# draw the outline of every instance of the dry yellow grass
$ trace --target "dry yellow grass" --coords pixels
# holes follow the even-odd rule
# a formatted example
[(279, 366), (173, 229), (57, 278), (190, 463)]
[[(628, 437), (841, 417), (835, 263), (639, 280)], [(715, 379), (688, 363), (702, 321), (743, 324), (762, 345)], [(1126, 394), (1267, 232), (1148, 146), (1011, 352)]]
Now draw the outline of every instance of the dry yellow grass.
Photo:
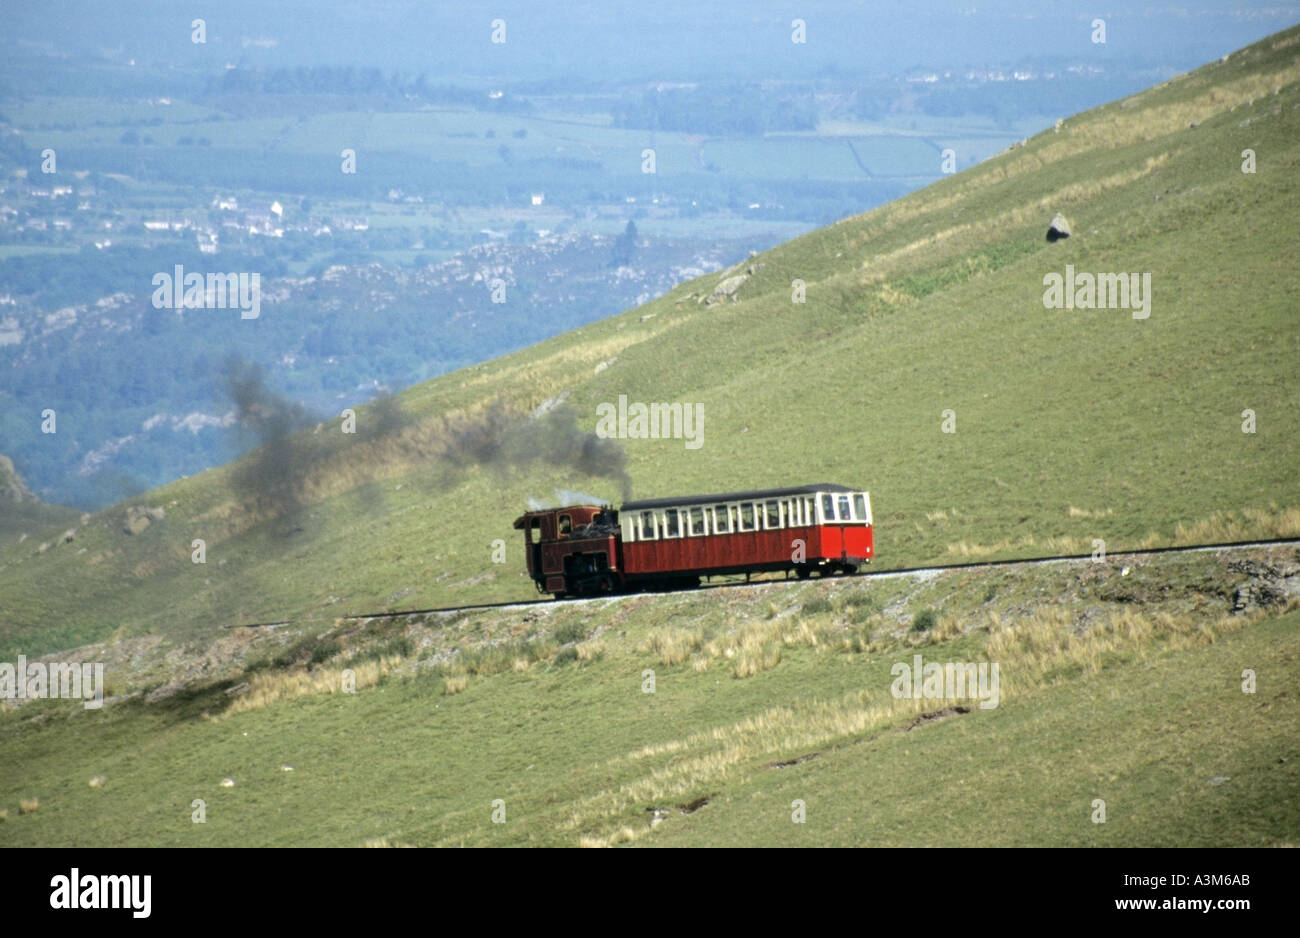
[(882, 282), (875, 295), (879, 301), (887, 305), (892, 306), (904, 305), (914, 303), (915, 299), (909, 294), (894, 289), (886, 282)]
[(1113, 508), (1106, 508), (1104, 511), (1083, 509), (1071, 505), (1068, 506), (1067, 513), (1069, 517), (1090, 518), (1097, 518), (1109, 516), (1113, 514)]
[(589, 835), (584, 835), (579, 838), (578, 846), (585, 848), (604, 848), (634, 841), (650, 831), (649, 826), (641, 830), (637, 830), (629, 826), (622, 826), (607, 836)]
[(1263, 618), (1291, 610), (1300, 601), (1275, 610), (1260, 610), (1245, 614), (1223, 616), (1213, 623), (1161, 612), (1145, 614), (1125, 609), (1085, 626), (1073, 613), (1057, 609), (1042, 609), (1009, 625), (993, 613), (982, 624), (990, 632), (985, 654), (989, 661), (999, 663), (1003, 698), (1029, 687), (1040, 686), (1049, 673), (1077, 665), (1090, 674), (1101, 670), (1103, 655), (1132, 653), (1144, 658), (1154, 648), (1187, 649), (1213, 644), (1220, 635), (1236, 631)]
[(386, 656), (378, 660), (358, 663), (349, 668), (334, 667), (317, 669), (312, 671), (294, 671), (257, 674), (250, 681), (250, 689), (235, 699), (224, 712), (229, 715), (265, 707), (278, 701), (316, 694), (344, 692), (344, 671), (352, 671), (352, 685), (358, 691), (376, 684), (404, 660), (399, 656)]
[[(1135, 543), (1126, 544), (1121, 548), (1113, 544), (1106, 545), (1112, 553), (1166, 546), (1191, 546), (1300, 536), (1300, 507), (1281, 508), (1272, 504), (1266, 508), (1253, 508), (1217, 513), (1209, 518), (1191, 523), (1178, 523), (1171, 537), (1156, 531), (1151, 531)], [(995, 543), (983, 544), (962, 540), (947, 544), (945, 549), (948, 556), (976, 560), (1009, 551), (1047, 555), (1089, 555), (1093, 550), (1092, 537), (1064, 535), (1041, 540), (1030, 535), (1015, 539), (1004, 539)], [(1113, 515), (1113, 509), (1091, 511), (1069, 506), (1066, 514), (1076, 518), (1097, 518)]]
[[(607, 834), (597, 832), (602, 824), (624, 818), (629, 809), (646, 804), (667, 804), (725, 783), (734, 784), (758, 771), (763, 762), (776, 756), (810, 751), (883, 727), (902, 725), (942, 705), (937, 699), (895, 698), (886, 686), (827, 701), (804, 701), (768, 709), (757, 716), (641, 747), (609, 761), (611, 771), (642, 765), (642, 770), (631, 780), (585, 799), (564, 823), (566, 829), (584, 831), (578, 842), (583, 846), (606, 846), (648, 834), (620, 825)], [(983, 629), (989, 633), (983, 659), (999, 665), (999, 700), (1046, 685), (1059, 669), (1076, 665), (1094, 673), (1103, 668), (1106, 654), (1131, 653), (1146, 656), (1152, 649), (1201, 647), (1265, 617), (1300, 608), (1300, 598), (1279, 609), (1226, 617), (1212, 623), (1162, 613), (1144, 614), (1125, 609), (1085, 626), (1073, 613), (1049, 607), (1009, 624), (995, 613), (965, 624), (956, 618), (944, 618), (918, 642), (944, 641), (964, 630)], [(764, 638), (779, 638), (782, 624), (756, 623), (708, 644), (692, 666), (703, 671), (712, 658), (730, 651), (744, 659), (762, 651)], [(797, 629), (785, 629), (789, 638), (801, 642)], [(904, 654), (911, 642), (895, 649)]]
[(39, 799), (34, 798), (32, 799), (20, 799), (19, 808), (20, 815), (26, 815), (36, 813), (40, 806)]
[(743, 644), (738, 651), (733, 669), (734, 676), (740, 680), (773, 668), (779, 664), (781, 656), (781, 646), (775, 643), (765, 644), (755, 636)]
[[(649, 762), (668, 757), (660, 768), (647, 765), (645, 775), (613, 790), (606, 790), (584, 800), (565, 823), (566, 829), (587, 828), (624, 813), (630, 807), (641, 804), (670, 803), (739, 774), (749, 775), (746, 764), (776, 755), (822, 746), (834, 739), (855, 735), (902, 715), (912, 717), (933, 706), (933, 701), (894, 698), (886, 692), (878, 692), (881, 702), (873, 704), (871, 692), (863, 691), (837, 701), (811, 701), (792, 706), (774, 707), (757, 716), (665, 743), (648, 746), (612, 760), (612, 764)], [(604, 845), (599, 836), (588, 833), (580, 843), (587, 845)]]
[(910, 256), (924, 254), (932, 263), (934, 246), (967, 235), (979, 240), (996, 231), (1004, 231), (1027, 224), (1040, 224), (1044, 212), (1088, 201), (1111, 189), (1129, 185), (1165, 165), (1171, 154), (1165, 152), (1145, 160), (1143, 165), (1084, 183), (1074, 183), (994, 215), (960, 225), (938, 226), (941, 219), (950, 218), (954, 208), (975, 194), (976, 189), (1003, 182), (1021, 173), (1039, 169), (1056, 158), (1028, 155), (998, 165), (990, 172), (975, 176), (950, 195), (922, 200), (902, 200), (867, 216), (873, 223), (857, 238), (850, 242), (852, 249), (867, 245), (899, 225), (927, 216), (935, 218), (934, 230), (927, 236), (885, 253), (873, 255), (863, 263), (862, 269), (870, 269), (876, 275), (861, 283), (877, 283), (885, 272), (896, 272), (897, 262)]
[(719, 658), (733, 660), (733, 677), (744, 679), (774, 667), (780, 662), (782, 647), (806, 646), (816, 648), (824, 643), (826, 631), (832, 626), (829, 620), (821, 621), (816, 624), (808, 618), (796, 619), (789, 617), (780, 619), (770, 619), (734, 624), (723, 634), (702, 645), (702, 654), (691, 664), (695, 671), (707, 670), (712, 660)]
[(698, 633), (676, 628), (655, 630), (649, 635), (648, 646), (644, 649), (658, 655), (663, 666), (672, 666), (686, 661), (694, 651), (700, 647), (701, 638)]
[[(1109, 110), (1090, 119), (1068, 122), (1062, 133), (1062, 139), (1043, 148), (1034, 155), (1044, 164), (1092, 150), (1125, 147), (1187, 129), (1191, 123), (1201, 123), (1215, 116), (1252, 100), (1261, 99), (1275, 87), (1285, 87), (1300, 78), (1300, 65), (1295, 65), (1270, 73), (1248, 75), (1234, 81), (1220, 81), (1213, 87), (1182, 103), (1154, 108), (1136, 106)], [(1129, 100), (1135, 105), (1159, 89), (1158, 85)]]
[(1300, 537), (1300, 507), (1279, 508), (1274, 504), (1266, 508), (1249, 508), (1236, 512), (1221, 512), (1201, 521), (1186, 525), (1179, 523), (1174, 532), (1173, 542), (1177, 545), (1192, 545), (1202, 543), (1224, 543), (1237, 541), (1286, 537)]
[(461, 674), (447, 677), (444, 681), (444, 695), (452, 695), (464, 691), (468, 685), (468, 675)]
[(1064, 535), (1040, 540), (1030, 535), (1013, 540), (1007, 539), (991, 544), (971, 543), (963, 540), (947, 544), (945, 549), (948, 556), (979, 560), (1001, 552), (1013, 551), (1022, 554), (1038, 553), (1045, 556), (1060, 555), (1081, 555), (1090, 553), (1092, 549), (1091, 538)]
[(955, 638), (963, 632), (964, 628), (962, 620), (956, 617), (946, 616), (939, 616), (934, 626), (922, 633), (911, 633), (908, 637), (908, 643), (912, 645), (935, 644)]
[[(1281, 508), (1271, 504), (1268, 508), (1249, 508), (1238, 511), (1217, 513), (1210, 518), (1188, 524), (1178, 523), (1172, 537), (1153, 531), (1135, 543), (1123, 545), (1128, 549), (1147, 549), (1162, 546), (1187, 546), (1284, 537), (1300, 537), (1300, 507)], [(970, 543), (964, 540), (946, 545), (947, 555), (956, 557), (977, 559), (1012, 550), (1028, 551), (1035, 548), (1041, 554), (1087, 554), (1093, 551), (1092, 538), (1065, 535), (1040, 541), (1031, 536), (989, 544)], [(1111, 515), (1113, 510), (1090, 511), (1069, 506), (1069, 517), (1096, 518)], [(1121, 552), (1113, 543), (1107, 547), (1113, 552)]]

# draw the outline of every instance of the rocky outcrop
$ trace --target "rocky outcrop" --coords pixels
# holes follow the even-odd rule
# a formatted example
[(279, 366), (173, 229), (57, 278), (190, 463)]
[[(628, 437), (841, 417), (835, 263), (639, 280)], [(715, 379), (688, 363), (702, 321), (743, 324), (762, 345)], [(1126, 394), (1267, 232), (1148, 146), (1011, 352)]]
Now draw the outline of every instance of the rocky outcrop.
[(1050, 222), (1046, 237), (1047, 242), (1054, 242), (1065, 238), (1069, 238), (1071, 234), (1069, 225), (1063, 214), (1057, 213)]
[(735, 293), (747, 278), (748, 274), (740, 274), (725, 278), (719, 283), (705, 301), (706, 305), (711, 305), (729, 300), (736, 301)]
[(148, 528), (153, 521), (161, 521), (165, 516), (165, 508), (159, 507), (131, 506), (127, 508), (123, 528), (125, 533), (133, 535), (141, 533)]
[(1263, 607), (1267, 607), (1286, 603), (1300, 596), (1300, 564), (1290, 563), (1264, 563), (1244, 559), (1229, 563), (1230, 568), (1246, 575), (1250, 579), (1238, 585), (1234, 593), (1231, 611), (1236, 614)]
[(11, 460), (7, 457), (0, 455), (0, 503), (34, 503), (39, 502), (39, 498), (26, 486)]

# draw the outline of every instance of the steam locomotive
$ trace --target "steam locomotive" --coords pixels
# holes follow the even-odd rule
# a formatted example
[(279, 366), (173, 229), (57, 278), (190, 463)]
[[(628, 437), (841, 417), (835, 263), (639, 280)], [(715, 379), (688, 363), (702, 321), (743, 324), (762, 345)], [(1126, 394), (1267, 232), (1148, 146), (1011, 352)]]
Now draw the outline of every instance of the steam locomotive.
[(630, 501), (616, 511), (612, 506), (580, 505), (526, 512), (512, 526), (525, 532), (527, 569), (539, 592), (554, 594), (556, 599), (652, 589), (677, 589), (697, 587), (704, 577), (790, 571), (802, 578), (854, 573), (873, 557), (873, 533), (869, 493), (832, 483), (795, 487)]

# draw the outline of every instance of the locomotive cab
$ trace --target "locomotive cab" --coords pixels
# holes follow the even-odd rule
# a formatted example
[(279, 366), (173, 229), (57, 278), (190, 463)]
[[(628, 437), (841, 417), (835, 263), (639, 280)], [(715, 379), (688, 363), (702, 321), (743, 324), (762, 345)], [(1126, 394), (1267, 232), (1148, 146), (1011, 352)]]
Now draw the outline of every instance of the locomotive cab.
[(618, 543), (618, 513), (610, 506), (569, 506), (529, 512), (516, 519), (513, 528), (524, 531), (528, 574), (540, 592), (549, 592), (558, 597), (575, 594), (594, 594), (611, 592), (620, 586)]

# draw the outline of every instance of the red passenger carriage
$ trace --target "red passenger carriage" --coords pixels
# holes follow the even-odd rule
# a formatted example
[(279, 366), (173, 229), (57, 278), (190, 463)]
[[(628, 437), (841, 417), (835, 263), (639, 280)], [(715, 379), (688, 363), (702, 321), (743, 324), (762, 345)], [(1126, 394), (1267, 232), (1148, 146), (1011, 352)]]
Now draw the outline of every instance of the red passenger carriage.
[(609, 593), (651, 588), (684, 588), (698, 585), (702, 577), (784, 571), (800, 575), (852, 573), (874, 556), (869, 493), (838, 485), (824, 484), (786, 488), (633, 501), (616, 510), (609, 506), (578, 506), (529, 512), (514, 521), (514, 528), (525, 531), (528, 571), (540, 590), (557, 596)]

